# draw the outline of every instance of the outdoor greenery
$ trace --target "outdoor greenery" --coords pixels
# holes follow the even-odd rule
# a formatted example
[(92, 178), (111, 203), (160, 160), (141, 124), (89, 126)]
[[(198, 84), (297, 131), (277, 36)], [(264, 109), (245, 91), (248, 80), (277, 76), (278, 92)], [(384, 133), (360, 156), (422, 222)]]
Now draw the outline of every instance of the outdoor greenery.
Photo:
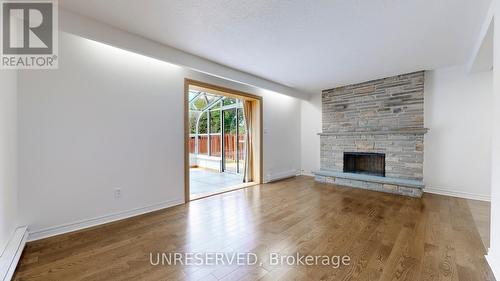
[(214, 110), (210, 112), (210, 133), (220, 133), (221, 127), (221, 121), (220, 117), (221, 111), (219, 110)]
[(190, 111), (189, 114), (189, 120), (190, 130), (190, 134), (195, 134), (196, 132), (196, 124), (197, 118), (199, 113), (194, 111)]
[(223, 105), (225, 106), (234, 104), (238, 101), (236, 99), (232, 98), (225, 98), (223, 101)]
[[(221, 103), (225, 106), (237, 103), (237, 100), (233, 98), (224, 98), (221, 102), (217, 102), (217, 105), (214, 105), (210, 111), (210, 133), (221, 133), (221, 115), (223, 112), (224, 124), (224, 133), (236, 134), (236, 130), (239, 129), (239, 133), (244, 133), (244, 126), (243, 109), (238, 109), (238, 116), (236, 116), (237, 109), (229, 109), (221, 111)], [(189, 118), (190, 124), (190, 134), (196, 134), (196, 122), (201, 111), (199, 110), (208, 106), (207, 100), (207, 96), (202, 95), (192, 102)], [(208, 134), (208, 112), (203, 112), (199, 121), (198, 134)]]
[(204, 112), (201, 116), (199, 123), (198, 132), (200, 134), (204, 134), (208, 133), (207, 123), (207, 119), (208, 115), (207, 112)]

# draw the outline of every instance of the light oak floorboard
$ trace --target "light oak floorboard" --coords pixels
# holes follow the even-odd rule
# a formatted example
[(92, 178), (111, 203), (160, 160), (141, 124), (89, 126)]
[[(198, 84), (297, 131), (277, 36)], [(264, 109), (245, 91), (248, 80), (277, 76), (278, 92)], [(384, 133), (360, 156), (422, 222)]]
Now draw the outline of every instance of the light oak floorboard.
[[(278, 182), (251, 187), (194, 201), (183, 205), (88, 229), (28, 243), (15, 273), (14, 280), (281, 280), (459, 280), (495, 280), (484, 258), (486, 253), (467, 201), (463, 199), (427, 194), (421, 200), (370, 191), (315, 183), (311, 177), (298, 177)], [(259, 255), (259, 263), (252, 266), (230, 265), (208, 266), (180, 265), (174, 266), (150, 265), (150, 255), (164, 252), (251, 252)], [(350, 266), (301, 266), (273, 265), (268, 257), (271, 252), (293, 255), (297, 252), (306, 255), (351, 256)]]
[(490, 248), (489, 242), (490, 244), (490, 223), (491, 203), (486, 201), (470, 200), (468, 198), (467, 202), (471, 211), (473, 218), (475, 222), (483, 243), (486, 249)]

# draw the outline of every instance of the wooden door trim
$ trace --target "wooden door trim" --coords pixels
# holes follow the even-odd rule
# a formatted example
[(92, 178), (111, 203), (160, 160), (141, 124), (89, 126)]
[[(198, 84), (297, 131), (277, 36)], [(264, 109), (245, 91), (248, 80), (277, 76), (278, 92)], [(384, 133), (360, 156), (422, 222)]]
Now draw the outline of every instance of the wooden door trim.
[(184, 191), (185, 203), (190, 202), (189, 173), (189, 133), (190, 129), (189, 124), (189, 90), (190, 86), (198, 87), (204, 89), (209, 90), (209, 92), (214, 92), (215, 94), (233, 97), (254, 102), (258, 107), (258, 130), (259, 134), (258, 139), (259, 144), (258, 147), (258, 153), (259, 157), (258, 162), (253, 162), (258, 164), (258, 176), (255, 182), (259, 184), (263, 183), (263, 97), (241, 91), (191, 79), (185, 78), (184, 85)]

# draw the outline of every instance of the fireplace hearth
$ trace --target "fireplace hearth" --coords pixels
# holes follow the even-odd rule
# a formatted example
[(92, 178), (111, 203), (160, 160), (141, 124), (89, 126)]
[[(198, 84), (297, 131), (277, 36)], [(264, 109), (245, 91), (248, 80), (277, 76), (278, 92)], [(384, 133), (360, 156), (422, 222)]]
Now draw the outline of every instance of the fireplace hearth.
[(344, 160), (343, 171), (346, 173), (354, 173), (385, 177), (385, 154), (381, 153), (350, 152), (344, 152)]

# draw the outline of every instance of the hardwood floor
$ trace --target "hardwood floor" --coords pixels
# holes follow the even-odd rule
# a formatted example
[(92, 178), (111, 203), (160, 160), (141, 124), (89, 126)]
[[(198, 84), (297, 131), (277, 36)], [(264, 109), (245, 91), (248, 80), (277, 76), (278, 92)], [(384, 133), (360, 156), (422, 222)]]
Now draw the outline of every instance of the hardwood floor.
[[(299, 177), (275, 183), (252, 187), (199, 200), (187, 204), (94, 228), (34, 242), (27, 244), (13, 280), (309, 280), (494, 280), (484, 258), (485, 250), (466, 201), (462, 199), (426, 194), (421, 200), (362, 190), (330, 186), (316, 183), (310, 177)], [(210, 266), (150, 265), (150, 253), (191, 252), (214, 253), (251, 252), (257, 254), (262, 264), (248, 266), (228, 265)], [(271, 252), (293, 255), (297, 252), (306, 255), (351, 256), (351, 265), (337, 268), (330, 266), (308, 266), (272, 265), (269, 256)]]
[(488, 249), (490, 246), (490, 229), (491, 219), (490, 221), (491, 206), (490, 202), (474, 200), (467, 200), (471, 213), (485, 248)]

